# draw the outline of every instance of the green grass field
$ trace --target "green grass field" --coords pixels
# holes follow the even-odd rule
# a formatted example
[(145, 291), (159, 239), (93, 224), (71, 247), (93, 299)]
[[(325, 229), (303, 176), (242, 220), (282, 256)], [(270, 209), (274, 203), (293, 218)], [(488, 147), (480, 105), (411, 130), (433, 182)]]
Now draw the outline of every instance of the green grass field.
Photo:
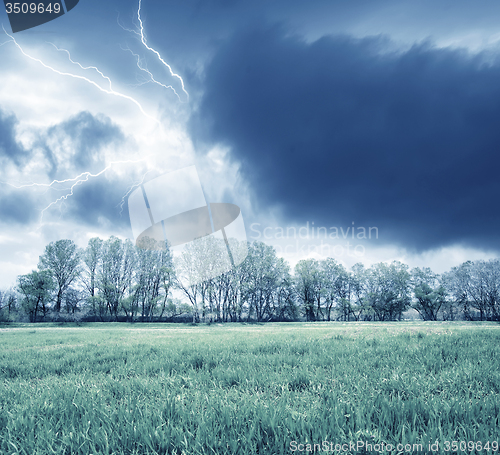
[(249, 325), (86, 324), (79, 326), (48, 324), (0, 326), (0, 454), (235, 454), (362, 453), (499, 453), (500, 425), (500, 325), (491, 323), (304, 323)]

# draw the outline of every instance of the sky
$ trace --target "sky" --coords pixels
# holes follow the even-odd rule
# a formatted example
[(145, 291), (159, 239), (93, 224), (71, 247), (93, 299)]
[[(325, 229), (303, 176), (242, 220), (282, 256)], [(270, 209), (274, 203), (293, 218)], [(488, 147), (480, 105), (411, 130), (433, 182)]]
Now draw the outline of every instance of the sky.
[(115, 1), (81, 0), (76, 7), (62, 17), (26, 31), (12, 33), (6, 12), (0, 12), (0, 148), (0, 290), (15, 285), (16, 277), (35, 269), (46, 244), (67, 237), (83, 248), (92, 236), (133, 238), (128, 211), (127, 196), (141, 182), (195, 164), (208, 202), (231, 202), (240, 206), (249, 240), (263, 240), (294, 265), (299, 259), (333, 257), (347, 266), (397, 260), (413, 266), (427, 266), (440, 273), (467, 260), (498, 258), (500, 239), (498, 232), (500, 113), (500, 3), (494, 1), (430, 0), (181, 0), (125, 0)]

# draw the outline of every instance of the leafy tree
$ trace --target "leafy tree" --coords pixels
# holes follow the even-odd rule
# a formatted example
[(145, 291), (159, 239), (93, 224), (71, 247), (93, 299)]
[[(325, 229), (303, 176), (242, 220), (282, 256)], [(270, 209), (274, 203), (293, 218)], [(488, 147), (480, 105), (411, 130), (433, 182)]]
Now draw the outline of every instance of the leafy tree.
[(482, 320), (489, 319), (500, 320), (500, 260), (491, 260), (489, 261), (468, 261), (452, 269), (449, 273), (445, 274), (445, 281), (447, 289), (453, 297), (456, 306), (461, 309), (464, 318), (469, 320), (478, 317)]
[(442, 278), (445, 288), (452, 299), (444, 316), (448, 319), (452, 320), (455, 319), (455, 310), (459, 311), (465, 319), (472, 319), (470, 308), (468, 284), (470, 277), (470, 267), (473, 263), (469, 261), (455, 267), (454, 267), (448, 272), (443, 274)]
[(80, 256), (78, 252), (76, 244), (70, 240), (59, 240), (46, 246), (44, 254), (40, 257), (38, 266), (40, 270), (49, 270), (54, 277), (57, 288), (55, 298), (56, 302), (54, 308), (56, 312), (60, 312), (64, 294), (69, 287), (79, 275), (80, 267)]
[(257, 322), (273, 319), (273, 314), (272, 309), (275, 292), (277, 286), (283, 273), (284, 262), (278, 259), (274, 248), (261, 242), (255, 242), (249, 245), (248, 254), (246, 258), (241, 265), (245, 270), (246, 281), (244, 281), (242, 291), (243, 299), (248, 305), (248, 320), (254, 317)]
[(11, 288), (7, 291), (0, 291), (0, 320), (7, 321), (12, 319), (17, 309), (17, 298), (15, 290)]
[(191, 306), (188, 304), (178, 299), (168, 299), (163, 309), (164, 312), (167, 318), (171, 319), (177, 316), (181, 316), (185, 314), (189, 314), (191, 311)]
[(17, 300), (15, 292), (14, 293), (11, 289), (9, 293), (8, 292), (7, 302), (7, 306), (9, 315), (17, 309)]
[(350, 308), (356, 320), (360, 320), (369, 319), (371, 316), (371, 309), (369, 305), (368, 282), (368, 278), (369, 272), (362, 263), (358, 263), (352, 266), (349, 276), (350, 280), (351, 300)]
[(107, 307), (106, 302), (103, 297), (99, 295), (96, 295), (91, 297), (87, 297), (86, 301), (88, 306), (90, 307), (91, 313), (94, 317), (94, 322), (98, 318), (101, 322), (105, 319), (107, 311)]
[(73, 288), (69, 288), (65, 293), (64, 298), (64, 305), (67, 313), (75, 314), (75, 312), (79, 311), (79, 304), (85, 300), (85, 296), (81, 290)]
[(218, 322), (226, 321), (228, 317), (227, 311), (229, 303), (229, 299), (231, 291), (231, 286), (232, 282), (231, 271), (228, 271), (217, 276), (211, 279), (207, 282), (208, 284), (207, 292), (208, 296), (209, 310), (214, 320)]
[(415, 268), (411, 271), (414, 295), (416, 300), (413, 304), (412, 307), (419, 312), (419, 313), (424, 320), (437, 321), (438, 313), (446, 301), (446, 291), (439, 279), (439, 275), (433, 273), (430, 268)]
[[(240, 321), (242, 320), (245, 303), (245, 288), (251, 272), (251, 268), (244, 260), (240, 265), (234, 268), (227, 274), (230, 278), (227, 310), (229, 319), (233, 322)], [(246, 246), (247, 250), (248, 255), (248, 246)]]
[(102, 260), (102, 252), (103, 240), (97, 237), (95, 237), (90, 239), (87, 246), (81, 254), (83, 266), (81, 270), (80, 277), (89, 297), (95, 297), (98, 283), (97, 276), (100, 264)]
[(295, 267), (295, 289), (299, 300), (302, 304), (304, 313), (306, 320), (311, 321), (318, 320), (322, 317), (321, 302), (323, 282), (323, 276), (319, 262), (314, 259), (309, 259), (305, 260), (300, 260)]
[(295, 297), (295, 293), (293, 285), (293, 279), (290, 273), (290, 268), (287, 262), (283, 258), (279, 258), (279, 268), (278, 266), (279, 274), (277, 284), (273, 300), (274, 304), (272, 309), (274, 316), (278, 321), (295, 320), (299, 317), (299, 309), (296, 304)]
[(468, 292), (471, 299), (471, 306), (479, 311), (480, 320), (490, 319), (491, 320), (500, 320), (500, 260), (491, 260), (487, 261), (481, 260), (473, 263), (469, 270)]
[(4, 310), (7, 305), (7, 297), (5, 292), (0, 291), (0, 321), (3, 321), (5, 317)]
[(120, 307), (124, 299), (128, 297), (128, 292), (131, 287), (136, 258), (135, 249), (129, 239), (123, 241), (113, 236), (103, 243), (102, 258), (98, 277), (101, 296), (107, 306), (110, 315), (117, 320)]
[[(138, 246), (136, 253), (137, 260), (135, 276), (135, 284), (131, 298), (131, 318), (133, 319), (135, 308), (140, 307), (142, 321), (146, 320), (151, 321), (159, 301), (163, 300), (163, 307), (165, 307), (172, 279), (173, 265), (171, 254), (167, 242), (159, 242), (153, 239), (147, 238), (143, 238)], [(162, 291), (166, 292), (162, 297)]]
[(353, 311), (351, 305), (351, 296), (352, 292), (351, 288), (352, 282), (352, 278), (348, 271), (340, 264), (336, 262), (333, 258), (328, 258), (320, 263), (322, 269), (324, 282), (323, 287), (323, 292), (325, 299), (325, 309), (328, 322), (331, 320), (331, 311), (337, 303), (342, 320), (348, 321)]
[(409, 307), (410, 301), (410, 275), (408, 271), (408, 266), (398, 261), (393, 261), (391, 264), (379, 263), (372, 266), (368, 271), (367, 277), (368, 289), (368, 303), (379, 321), (401, 319), (402, 313)]
[(48, 310), (48, 304), (51, 299), (51, 293), (57, 287), (50, 271), (46, 270), (41, 271), (32, 271), (30, 274), (18, 276), (18, 290), (21, 295), (21, 302), (24, 309), (28, 315), (31, 322), (36, 322), (40, 312), (44, 318)]
[(214, 238), (210, 236), (205, 236), (190, 243), (185, 246), (181, 254), (174, 259), (176, 273), (175, 278), (176, 287), (181, 290), (191, 303), (193, 310), (193, 322), (198, 322), (200, 318), (200, 312), (204, 315), (207, 309), (206, 305), (210, 303), (212, 280), (231, 269), (231, 265), (224, 240)]

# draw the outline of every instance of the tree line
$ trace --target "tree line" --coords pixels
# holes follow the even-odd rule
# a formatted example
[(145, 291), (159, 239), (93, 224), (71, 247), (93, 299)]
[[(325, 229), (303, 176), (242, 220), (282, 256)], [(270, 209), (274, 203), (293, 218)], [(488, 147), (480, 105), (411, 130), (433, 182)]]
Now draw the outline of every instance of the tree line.
[(0, 320), (55, 321), (190, 321), (194, 322), (287, 321), (388, 321), (401, 320), (412, 310), (424, 320), (500, 320), (500, 260), (468, 261), (440, 275), (427, 268), (412, 268), (402, 262), (380, 263), (367, 267), (359, 263), (349, 269), (331, 257), (323, 260), (307, 259), (298, 262), (292, 271), (288, 262), (278, 256), (273, 248), (261, 242), (240, 244), (248, 251), (246, 259), (239, 265), (221, 273), (213, 268), (215, 264), (221, 264), (227, 252), (227, 243), (207, 237), (191, 245), (178, 257), (174, 258), (167, 244), (145, 238), (139, 247), (126, 240), (112, 237), (106, 240), (92, 238), (82, 250), (72, 240), (61, 240), (48, 244), (40, 257), (37, 269), (18, 277), (16, 286), (0, 293)]

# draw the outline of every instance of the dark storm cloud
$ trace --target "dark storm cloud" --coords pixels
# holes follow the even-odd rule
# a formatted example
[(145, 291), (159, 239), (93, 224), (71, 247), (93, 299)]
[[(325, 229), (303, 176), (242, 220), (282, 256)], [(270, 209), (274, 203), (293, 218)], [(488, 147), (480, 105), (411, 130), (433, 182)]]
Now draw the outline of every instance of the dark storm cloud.
[(27, 156), (27, 152), (19, 142), (17, 142), (15, 129), (17, 125), (18, 121), (15, 115), (10, 115), (6, 113), (0, 108), (0, 159), (5, 158), (13, 162), (18, 166), (22, 164)]
[(33, 194), (27, 189), (12, 189), (4, 185), (0, 190), (0, 224), (28, 224), (36, 221), (40, 215)]
[(69, 138), (70, 136), (77, 147), (75, 158), (77, 163), (83, 166), (98, 153), (100, 148), (114, 142), (122, 142), (124, 139), (124, 135), (118, 126), (113, 124), (109, 118), (103, 115), (94, 116), (88, 112), (82, 112), (59, 125), (59, 128), (63, 130)]
[(112, 181), (107, 180), (103, 175), (98, 178), (90, 180), (84, 184), (76, 187), (73, 195), (66, 206), (65, 216), (77, 222), (87, 226), (98, 226), (104, 228), (111, 228), (117, 232), (124, 232), (130, 229), (130, 222), (128, 212), (128, 207), (126, 198), (121, 214), (119, 205), (128, 188), (127, 183)]
[[(88, 171), (92, 172), (103, 168), (103, 158), (101, 155), (101, 149), (106, 146), (112, 143), (122, 143), (125, 139), (124, 135), (119, 127), (111, 122), (109, 118), (103, 115), (97, 115), (95, 116), (88, 112), (84, 111), (48, 129), (39, 141), (38, 146), (42, 147), (52, 167), (51, 176), (57, 171), (59, 159), (51, 146), (54, 142), (58, 142), (64, 147), (69, 147), (68, 153), (71, 153), (71, 166), (80, 171)], [(64, 166), (68, 165), (65, 161)]]
[(405, 53), (385, 54), (378, 51), (385, 45), (380, 38), (352, 39), (345, 37), (325, 37), (311, 44), (289, 36), (280, 28), (252, 30), (234, 37), (221, 47), (206, 71), (205, 94), (197, 114), (192, 121), (192, 133), (209, 142), (231, 145), (233, 156), (243, 163), (242, 171), (252, 186), (262, 209), (279, 206), (289, 221), (303, 223), (309, 220), (324, 226), (352, 225), (378, 226), (381, 241), (396, 242), (419, 249), (457, 243), (500, 248), (498, 205), (500, 197), (500, 68), (498, 63), (486, 64), (484, 56), (470, 56), (458, 50), (432, 48), (429, 44), (415, 46)]
[(102, 166), (103, 161), (100, 153), (102, 148), (114, 142), (119, 143), (123, 142), (125, 137), (121, 130), (117, 125), (113, 124), (109, 118), (101, 114), (95, 116), (88, 112), (84, 111), (49, 129), (47, 133), (47, 137), (54, 136), (61, 138), (65, 137), (69, 139), (73, 150), (73, 156), (72, 161), (76, 169), (91, 170), (95, 165)]

